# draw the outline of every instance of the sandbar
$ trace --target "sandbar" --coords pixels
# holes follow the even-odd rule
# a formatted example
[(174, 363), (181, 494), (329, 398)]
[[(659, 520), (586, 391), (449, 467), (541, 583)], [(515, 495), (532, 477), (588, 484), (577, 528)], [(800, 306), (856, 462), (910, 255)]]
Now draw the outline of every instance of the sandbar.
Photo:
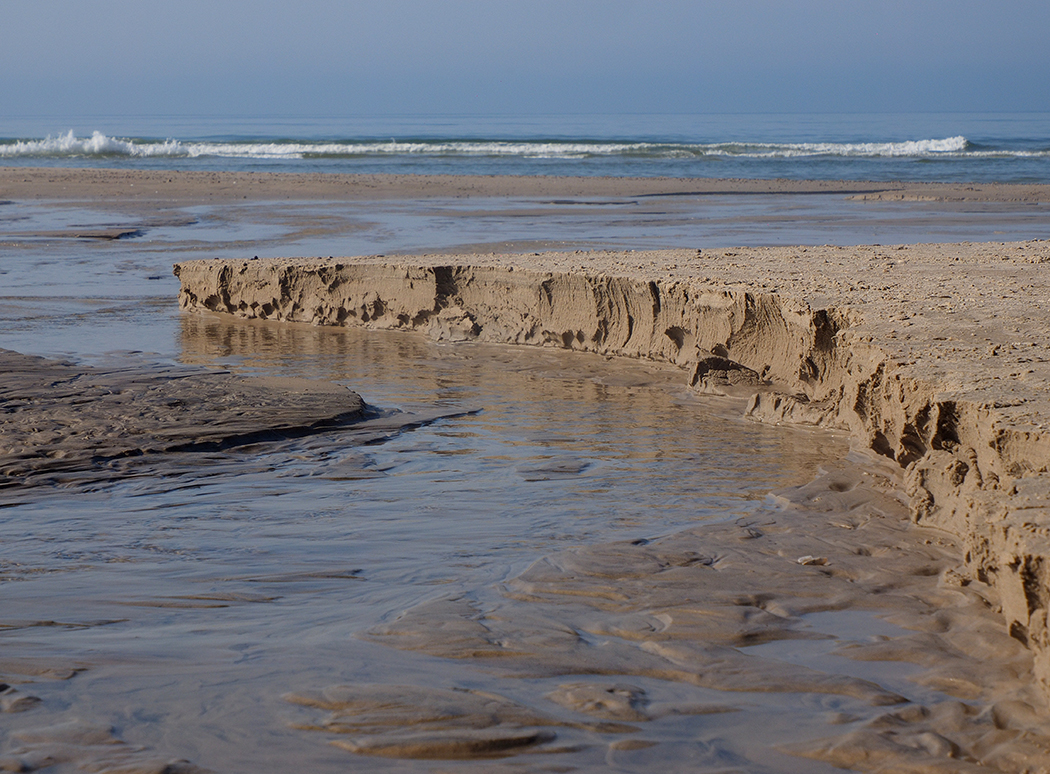
[(556, 177), (530, 176), (448, 176), (364, 174), (118, 170), (16, 167), (0, 167), (0, 199), (90, 201), (94, 203), (115, 202), (217, 203), (242, 200), (271, 201), (410, 199), (433, 197), (569, 197), (808, 194), (835, 194), (867, 200), (980, 202), (989, 203), (1033, 203), (1050, 201), (1050, 184), (941, 183), (801, 180), (771, 179)]

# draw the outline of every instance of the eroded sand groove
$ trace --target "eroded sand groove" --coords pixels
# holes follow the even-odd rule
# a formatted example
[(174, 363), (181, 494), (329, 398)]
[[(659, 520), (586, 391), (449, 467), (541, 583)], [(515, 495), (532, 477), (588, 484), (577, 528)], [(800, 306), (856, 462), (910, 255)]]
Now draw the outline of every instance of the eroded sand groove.
[[(892, 256), (887, 248), (815, 248), (786, 250), (678, 251), (638, 254), (547, 254), (536, 256), (429, 257), (185, 262), (177, 266), (181, 306), (253, 318), (422, 331), (434, 338), (550, 346), (671, 362), (684, 369), (696, 390), (752, 394), (746, 412), (756, 420), (846, 427), (857, 441), (905, 468), (912, 520), (958, 535), (968, 575), (997, 589), (1009, 634), (1032, 650), (1042, 691), (1050, 696), (1050, 633), (1046, 624), (1050, 591), (1050, 441), (1046, 434), (1045, 345), (1034, 341), (1016, 361), (1036, 364), (997, 385), (972, 370), (978, 349), (991, 356), (1017, 348), (1024, 324), (1041, 321), (1047, 254), (1045, 242), (1004, 245), (903, 246)], [(973, 298), (960, 298), (955, 286), (969, 269), (976, 276), (994, 261), (1000, 276), (1025, 276), (1027, 284), (1003, 286), (994, 324), (972, 311), (983, 294), (972, 282)], [(936, 310), (955, 315), (946, 322), (929, 313), (907, 336), (886, 324)], [(939, 335), (953, 326), (985, 336), (971, 347), (948, 346), (957, 336)], [(909, 277), (886, 277), (910, 258), (916, 263)], [(815, 309), (803, 298), (833, 301)], [(1015, 305), (1002, 300), (1020, 291)], [(880, 278), (896, 281), (872, 286)]]

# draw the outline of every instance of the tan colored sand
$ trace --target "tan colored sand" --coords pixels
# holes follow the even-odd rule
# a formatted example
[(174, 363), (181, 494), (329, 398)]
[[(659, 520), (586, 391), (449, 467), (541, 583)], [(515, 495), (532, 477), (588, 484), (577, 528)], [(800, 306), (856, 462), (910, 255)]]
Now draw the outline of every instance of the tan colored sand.
[[(554, 252), (526, 254), (489, 253), (464, 255), (361, 256), (333, 261), (372, 266), (462, 266), (622, 277), (667, 282), (700, 282), (713, 287), (799, 299), (813, 309), (832, 307), (854, 311), (849, 336), (871, 337), (905, 375), (933, 382), (946, 393), (995, 406), (1004, 414), (1037, 430), (1050, 426), (1050, 341), (1044, 334), (1050, 327), (1050, 239), (1024, 242), (903, 245), (769, 247), (687, 250)], [(333, 264), (316, 259), (288, 259), (264, 264), (309, 267)]]
[(209, 203), (235, 201), (325, 200), (340, 201), (442, 197), (583, 197), (748, 194), (837, 194), (871, 200), (912, 201), (1023, 202), (1050, 202), (1050, 185), (1028, 184), (993, 184), (719, 179), (504, 176), (441, 176), (361, 174), (114, 170), (0, 167), (0, 199), (90, 201), (94, 203), (117, 202)]

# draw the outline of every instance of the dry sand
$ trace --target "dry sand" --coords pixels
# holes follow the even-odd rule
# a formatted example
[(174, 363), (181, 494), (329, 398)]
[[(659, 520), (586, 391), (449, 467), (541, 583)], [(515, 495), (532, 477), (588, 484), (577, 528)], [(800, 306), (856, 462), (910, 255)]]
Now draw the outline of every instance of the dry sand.
[[(786, 511), (768, 523), (704, 528), (656, 542), (600, 545), (546, 557), (506, 584), (500, 605), (479, 610), (470, 600), (450, 598), (415, 608), (361, 636), (432, 657), (472, 660), (504, 677), (566, 677), (542, 709), (490, 693), (397, 686), (337, 686), (287, 697), (306, 711), (301, 728), (336, 736), (336, 744), (358, 754), (412, 758), (485, 758), (534, 749), (554, 752), (562, 728), (620, 738), (607, 746), (610, 766), (666, 766), (666, 755), (638, 729), (659, 716), (729, 712), (735, 702), (694, 705), (653, 703), (632, 677), (679, 681), (727, 693), (765, 691), (851, 697), (880, 710), (860, 718), (829, 713), (823, 741), (797, 743), (784, 751), (864, 772), (1050, 771), (1050, 639), (1046, 618), (1050, 565), (1050, 406), (1047, 402), (1050, 242), (1015, 243), (432, 256), (187, 262), (178, 267), (185, 308), (276, 320), (416, 330), (441, 340), (534, 344), (674, 362), (696, 390), (750, 396), (747, 411), (756, 420), (848, 428), (858, 447), (888, 461), (866, 472), (834, 468), (809, 486), (780, 494)], [(234, 175), (0, 169), (0, 197), (150, 202), (498, 195), (586, 196), (727, 193), (835, 193), (861, 197), (1009, 202), (1050, 201), (1049, 187), (722, 181)], [(875, 683), (743, 653), (745, 647), (806, 637), (803, 615), (841, 609), (871, 610), (910, 630), (911, 635), (848, 649), (850, 659), (916, 663), (915, 681), (953, 698), (922, 706)]]

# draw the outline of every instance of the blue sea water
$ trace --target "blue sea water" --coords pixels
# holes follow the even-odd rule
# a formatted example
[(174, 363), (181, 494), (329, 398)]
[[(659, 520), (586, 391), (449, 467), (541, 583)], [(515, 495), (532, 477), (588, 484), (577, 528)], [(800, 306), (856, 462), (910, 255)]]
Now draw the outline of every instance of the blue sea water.
[(296, 172), (758, 178), (1050, 183), (1050, 112), (1010, 114), (986, 113), (854, 114), (618, 115), (263, 117), (228, 118), (172, 116), (0, 117), (0, 165)]

